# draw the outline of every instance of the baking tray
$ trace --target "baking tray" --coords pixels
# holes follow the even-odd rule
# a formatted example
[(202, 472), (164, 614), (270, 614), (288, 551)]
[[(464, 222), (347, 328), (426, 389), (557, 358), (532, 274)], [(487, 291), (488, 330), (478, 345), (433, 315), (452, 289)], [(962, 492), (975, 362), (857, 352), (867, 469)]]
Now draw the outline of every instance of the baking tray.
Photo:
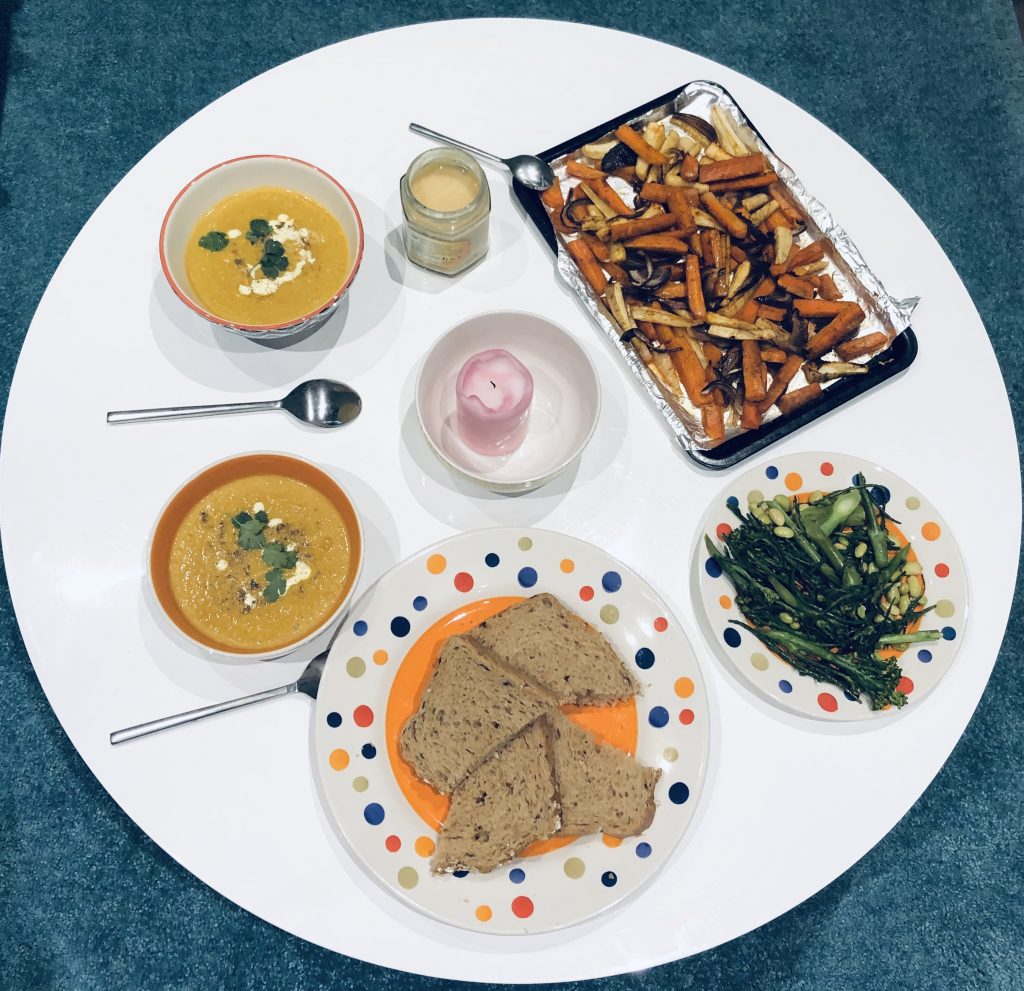
[[(788, 416), (777, 417), (759, 428), (738, 433), (712, 447), (704, 448), (685, 441), (677, 428), (675, 434), (683, 453), (706, 469), (719, 470), (731, 467), (899, 374), (915, 360), (918, 352), (917, 337), (909, 325), (896, 334), (890, 346), (865, 363), (869, 370), (867, 374), (842, 378), (831, 384), (816, 401)], [(600, 139), (622, 124), (631, 122), (686, 95), (693, 86), (704, 86), (720, 90), (734, 105), (751, 131), (772, 155), (778, 156), (750, 118), (725, 87), (705, 80), (695, 80), (646, 102), (538, 154), (546, 162), (552, 163), (576, 151), (583, 145)], [(539, 194), (514, 180), (513, 187), (516, 198), (557, 259), (558, 241)], [(648, 380), (647, 390), (649, 397), (657, 387)], [(662, 402), (658, 407), (668, 420), (673, 416), (666, 413)]]

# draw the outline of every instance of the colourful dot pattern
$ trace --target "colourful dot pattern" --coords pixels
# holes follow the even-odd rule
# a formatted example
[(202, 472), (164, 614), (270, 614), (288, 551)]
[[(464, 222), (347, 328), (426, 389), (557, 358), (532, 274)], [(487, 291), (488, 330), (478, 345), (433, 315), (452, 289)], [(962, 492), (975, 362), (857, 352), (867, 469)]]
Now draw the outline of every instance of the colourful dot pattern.
[[(366, 739), (349, 750), (334, 746), (327, 755), (328, 765), (342, 778), (352, 774), (354, 763), (367, 771), (349, 779), (352, 790), (363, 797), (356, 807), (367, 835), (374, 834), (393, 864), (391, 880), (407, 893), (434, 881), (425, 862), (434, 854), (436, 842), (433, 836), (385, 832), (388, 815), (384, 800), (374, 787), (372, 772), (379, 763), (379, 744)], [(351, 632), (359, 638), (391, 636), (386, 648), (369, 641), (367, 649), (348, 658), (343, 667), (353, 693), (374, 669), (401, 662), (405, 650), (433, 617), (418, 618), (429, 606), (428, 594), (418, 594), (407, 601), (411, 611), (390, 616), (382, 622), (369, 615), (352, 622)], [(513, 890), (505, 899), (495, 894), (487, 904), (468, 899), (465, 909), (480, 926), (491, 924), (497, 916), (524, 921), (534, 916), (542, 890), (532, 890), (528, 865), (509, 867), (506, 877)], [(516, 554), (489, 552), (475, 559), (478, 571), (458, 569), (444, 554), (430, 554), (422, 565), (431, 580), (443, 580), (460, 595), (473, 592), (487, 569), (498, 568), (506, 556), (510, 563)], [(594, 603), (602, 625), (619, 623), (626, 579), (620, 571), (611, 569), (591, 576), (591, 583), (577, 586), (580, 601)], [(603, 891), (619, 886), (625, 863), (614, 868), (592, 852), (585, 856), (567, 856), (558, 863), (566, 883), (599, 882)], [(351, 709), (327, 712), (323, 720), (330, 732), (352, 725), (369, 732), (384, 716), (355, 697)], [(640, 718), (659, 735), (675, 720), (687, 727), (697, 719), (695, 709), (687, 704), (675, 709), (655, 703)], [(603, 836), (600, 848), (614, 855), (621, 848), (635, 863), (649, 859), (655, 848), (649, 840)], [(525, 563), (520, 559), (513, 568), (517, 585), (528, 594), (543, 580), (543, 570), (537, 562)], [(633, 660), (640, 677), (654, 667), (658, 659), (654, 641), (635, 646)], [(664, 808), (684, 805), (691, 794), (687, 783), (674, 779), (666, 785)], [(694, 696), (696, 687), (692, 678), (683, 675), (672, 682), (677, 704)], [(664, 633), (670, 625), (665, 615), (651, 615), (645, 623), (650, 636)], [(578, 566), (575, 560), (562, 557), (555, 565), (562, 576), (575, 574)], [(534, 539), (523, 536), (516, 541), (515, 550), (526, 556), (534, 549)], [(669, 746), (659, 751), (668, 763), (679, 761), (679, 749)], [(450, 883), (467, 875), (456, 871), (452, 878), (435, 882)]]
[[(734, 657), (739, 670), (748, 680), (789, 709), (823, 718), (864, 718), (866, 706), (854, 695), (798, 675), (784, 662), (772, 655), (756, 638), (736, 628), (730, 621), (743, 618), (731, 595), (734, 589), (715, 558), (702, 554), (698, 557), (703, 606), (713, 626), (718, 626), (722, 657)], [(943, 673), (952, 657), (948, 645), (957, 642), (964, 619), (963, 582), (952, 565), (944, 527), (924, 501), (914, 493), (894, 499), (890, 485), (873, 482), (868, 489), (873, 500), (883, 506), (899, 506), (900, 527), (910, 540), (915, 554), (921, 557), (932, 620), (924, 628), (938, 628), (941, 639), (920, 648), (914, 646), (898, 655), (905, 674), (901, 690), (909, 696), (914, 691), (916, 672), (926, 673), (941, 656)], [(817, 489), (827, 491), (849, 483), (835, 480), (837, 460), (815, 460), (799, 455), (760, 468), (758, 480), (764, 488), (747, 488), (742, 483), (755, 478), (753, 471), (739, 481), (742, 491), (726, 493), (720, 512), (714, 508), (703, 530), (723, 541), (732, 531), (735, 518), (731, 510), (756, 503), (781, 492), (793, 495)], [(677, 713), (680, 724), (689, 725), (696, 715), (684, 708)], [(851, 465), (839, 477), (852, 477), (862, 468)], [(942, 673), (924, 678), (928, 689)], [(870, 480), (870, 464), (863, 469)]]

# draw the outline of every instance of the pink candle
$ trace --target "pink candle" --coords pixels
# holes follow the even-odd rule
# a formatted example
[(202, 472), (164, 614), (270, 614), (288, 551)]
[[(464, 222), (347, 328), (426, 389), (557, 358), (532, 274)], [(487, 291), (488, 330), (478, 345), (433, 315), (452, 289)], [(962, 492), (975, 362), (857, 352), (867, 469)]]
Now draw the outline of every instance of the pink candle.
[(527, 432), (529, 411), (533, 396), (533, 379), (528, 369), (505, 349), (491, 349), (470, 357), (461, 368), (456, 381), (457, 425), (461, 439), (475, 452), (486, 455), (504, 455), (514, 451), (522, 444)]

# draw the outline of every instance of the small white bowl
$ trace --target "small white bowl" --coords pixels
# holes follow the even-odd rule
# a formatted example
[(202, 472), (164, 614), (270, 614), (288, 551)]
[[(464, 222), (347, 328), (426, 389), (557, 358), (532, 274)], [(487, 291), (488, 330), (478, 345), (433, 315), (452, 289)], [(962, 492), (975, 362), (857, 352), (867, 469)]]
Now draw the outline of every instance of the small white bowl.
[[(160, 231), (159, 250), (161, 265), (171, 289), (185, 305), (211, 323), (250, 338), (280, 338), (315, 330), (329, 318), (349, 288), (360, 266), (364, 248), (364, 235), (360, 215), (351, 196), (332, 176), (312, 164), (290, 157), (266, 154), (240, 157), (215, 165), (192, 180), (178, 194), (169, 206)], [(303, 194), (319, 202), (339, 221), (348, 243), (348, 258), (338, 291), (326, 304), (294, 320), (275, 325), (249, 325), (230, 322), (206, 310), (194, 297), (185, 270), (185, 248), (200, 217), (229, 195), (258, 186), (277, 186)]]
[[(599, 417), (601, 402), (599, 380), (590, 358), (578, 342), (561, 326), (533, 313), (514, 311), (496, 311), (480, 314), (455, 325), (436, 341), (423, 361), (416, 381), (416, 406), (419, 423), (433, 451), (453, 472), (494, 492), (509, 494), (524, 493), (547, 483), (575, 462), (591, 439)], [(493, 457), (477, 454), (461, 440), (456, 427), (456, 378), (464, 362), (474, 354), (493, 348), (505, 348), (523, 363), (534, 377), (534, 392), (527, 435), (523, 445), (511, 454)]]

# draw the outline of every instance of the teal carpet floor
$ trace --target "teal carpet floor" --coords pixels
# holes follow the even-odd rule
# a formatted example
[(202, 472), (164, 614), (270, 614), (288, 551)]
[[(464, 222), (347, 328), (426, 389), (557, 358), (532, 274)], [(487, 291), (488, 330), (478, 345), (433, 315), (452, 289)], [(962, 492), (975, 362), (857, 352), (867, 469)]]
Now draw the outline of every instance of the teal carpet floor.
[[(1024, 229), (1024, 56), (1010, 0), (867, 0), (693, 0), (659, 3), (436, 0), (427, 3), (305, 0), (157, 3), (146, 0), (0, 2), (0, 307), (0, 397), (6, 397), (22, 340), (48, 278), (83, 223), (125, 171), (174, 127), (227, 90), (287, 59), (346, 37), (420, 20), (508, 14), (588, 21), (655, 36), (722, 62), (770, 86), (830, 125), (890, 179), (937, 236), (976, 301), (1001, 361), (1018, 425), (1024, 400), (1022, 253)], [(64, 735), (36, 682), (0, 575), (0, 988), (4, 991), (277, 988), (399, 991), (446, 986), (336, 956), (267, 926), (202, 885), (141, 834), (98, 785)], [(673, 965), (600, 983), (606, 989), (1006, 989), (1024, 988), (1024, 706), (1020, 594), (990, 687), (965, 735), (933, 785), (890, 835), (842, 878), (784, 917), (729, 945)]]

